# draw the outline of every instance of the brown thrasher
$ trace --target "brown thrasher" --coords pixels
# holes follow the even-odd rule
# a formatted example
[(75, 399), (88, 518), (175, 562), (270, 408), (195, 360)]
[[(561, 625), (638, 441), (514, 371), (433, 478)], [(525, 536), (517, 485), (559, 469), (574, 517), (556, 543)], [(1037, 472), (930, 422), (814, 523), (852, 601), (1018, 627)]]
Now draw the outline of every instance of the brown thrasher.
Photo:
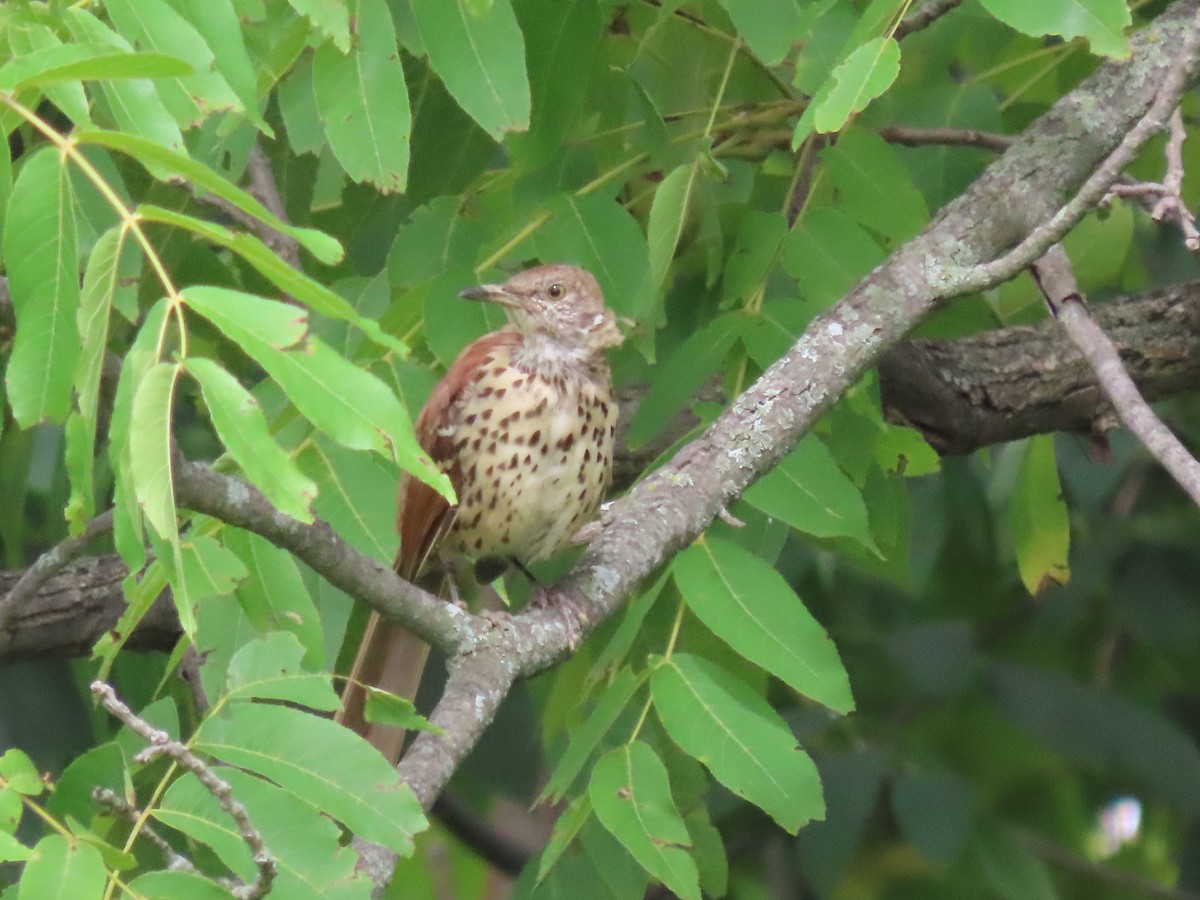
[[(476, 340), (462, 352), (432, 392), (414, 427), (419, 443), (451, 481), (459, 502), (452, 507), (431, 487), (404, 474), (400, 480), (397, 524), (401, 542), (394, 566), (399, 575), (434, 590), (446, 582), (451, 557), (474, 558), (481, 581), (495, 578), (508, 563), (543, 560), (569, 544), (574, 534), (593, 517), (610, 482), (617, 411), (604, 350), (623, 340), (594, 276), (572, 265), (549, 265), (520, 272), (501, 285), (485, 285), (462, 291), (460, 297), (492, 301), (505, 308), (510, 325)], [(428, 649), (416, 636), (372, 613), (347, 684), (341, 720), (368, 739), (393, 762), (399, 758), (405, 734), (400, 730), (364, 721), (365, 684), (413, 699)]]

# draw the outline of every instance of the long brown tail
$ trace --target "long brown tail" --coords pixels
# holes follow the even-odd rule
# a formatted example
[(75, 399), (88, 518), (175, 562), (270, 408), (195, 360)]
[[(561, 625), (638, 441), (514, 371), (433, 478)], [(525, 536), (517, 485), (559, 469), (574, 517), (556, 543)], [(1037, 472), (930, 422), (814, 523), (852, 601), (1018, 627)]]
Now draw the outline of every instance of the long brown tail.
[(398, 763), (407, 733), (402, 729), (367, 722), (364, 716), (366, 693), (364, 685), (375, 686), (409, 700), (415, 699), (430, 648), (426, 643), (402, 627), (385, 621), (378, 613), (371, 613), (360, 647), (342, 696), (343, 708), (337, 719), (364, 737), (393, 763)]

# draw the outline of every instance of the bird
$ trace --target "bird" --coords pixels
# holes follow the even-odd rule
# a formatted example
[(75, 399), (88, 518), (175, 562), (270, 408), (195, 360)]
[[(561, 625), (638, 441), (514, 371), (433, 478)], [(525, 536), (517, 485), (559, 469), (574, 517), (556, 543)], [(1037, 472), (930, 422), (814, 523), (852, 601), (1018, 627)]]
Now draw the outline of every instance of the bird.
[[(458, 502), (454, 506), (429, 485), (405, 473), (399, 480), (397, 524), (401, 542), (393, 565), (398, 575), (436, 592), (448, 585), (456, 559), (473, 560), (476, 580), (490, 583), (512, 563), (527, 573), (524, 564), (544, 560), (570, 545), (578, 530), (594, 518), (611, 481), (618, 411), (605, 352), (624, 340), (594, 275), (575, 265), (555, 264), (526, 269), (500, 284), (486, 284), (462, 290), (459, 297), (495, 303), (505, 310), (509, 324), (474, 341), (464, 349), (434, 388), (413, 426), (420, 445), (451, 482)], [(428, 648), (420, 639), (376, 613), (371, 614), (344, 692), (340, 720), (372, 743), (394, 763), (401, 758), (404, 731), (366, 721), (363, 712), (367, 685), (411, 699), (415, 696)]]

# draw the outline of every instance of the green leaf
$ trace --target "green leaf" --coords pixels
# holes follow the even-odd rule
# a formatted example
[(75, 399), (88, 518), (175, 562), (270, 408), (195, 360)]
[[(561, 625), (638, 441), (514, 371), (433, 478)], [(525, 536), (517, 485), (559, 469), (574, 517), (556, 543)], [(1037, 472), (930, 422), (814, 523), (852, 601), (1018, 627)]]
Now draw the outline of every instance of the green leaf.
[(316, 104), (313, 81), (312, 57), (306, 54), (287, 77), (279, 83), (278, 98), (280, 112), (286, 127), (288, 141), (294, 153), (319, 153), (325, 146), (325, 136)]
[(813, 99), (797, 124), (792, 143), (797, 146), (814, 130), (820, 133), (831, 133), (840, 131), (853, 115), (863, 110), (873, 100), (882, 94), (892, 85), (899, 73), (901, 56), (899, 44), (892, 37), (877, 37), (867, 41), (850, 53), (833, 71), (823, 87)]
[(330, 682), (329, 675), (304, 671), (301, 663), (306, 650), (292, 633), (275, 632), (244, 644), (233, 656), (228, 666), (227, 699), (245, 699), (277, 700), (300, 705), (315, 710), (333, 712), (341, 708), (340, 701)]
[(165, 54), (179, 55), (192, 67), (193, 74), (162, 78), (155, 82), (162, 100), (178, 124), (185, 128), (199, 124), (210, 115), (222, 111), (242, 111), (242, 104), (222, 76), (213, 70), (214, 54), (194, 27), (163, 0), (106, 0), (105, 9), (118, 31), (134, 45)]
[(559, 815), (555, 821), (551, 836), (539, 858), (537, 881), (541, 882), (591, 817), (593, 811), (587, 795), (583, 794), (571, 801)]
[(874, 238), (839, 209), (821, 207), (809, 211), (783, 241), (783, 259), (788, 272), (795, 277), (802, 293), (814, 306), (810, 314), (830, 306), (884, 259), (886, 255)]
[(123, 797), (127, 790), (125, 757), (119, 745), (114, 740), (93, 747), (77, 757), (68, 765), (56, 782), (54, 791), (47, 802), (47, 811), (61, 821), (71, 817), (79, 821), (89, 821), (101, 811), (101, 805), (94, 799), (93, 792), (96, 788), (106, 788)]
[(81, 348), (76, 319), (79, 302), (78, 266), (72, 189), (66, 166), (58, 151), (48, 147), (36, 153), (21, 167), (9, 201), (4, 248), (9, 287), (17, 325), (6, 373), (8, 400), (18, 424), (27, 429), (44, 420), (63, 422), (69, 410), (72, 378)]
[(185, 871), (165, 870), (148, 872), (129, 883), (129, 895), (147, 900), (233, 900), (233, 895), (225, 888), (199, 874)]
[[(185, 76), (194, 73), (191, 65), (177, 57), (155, 52), (112, 52), (110, 48), (99, 46), (64, 45), (45, 49), (17, 58), (0, 69), (0, 87), (14, 92), (35, 88), (40, 89), (64, 82), (137, 78), (161, 78)], [(55, 63), (56, 57), (62, 57), (62, 61)]]
[(187, 306), (207, 318), (229, 338), (240, 344), (239, 336), (246, 336), (259, 344), (265, 344), (274, 349), (283, 349), (295, 346), (307, 334), (307, 314), (293, 305), (229, 289), (209, 286), (189, 287), (183, 296)]
[(397, 472), (394, 466), (377, 456), (347, 451), (317, 434), (297, 459), (302, 470), (318, 484), (319, 492), (314, 508), (321, 520), (326, 522), (345, 540), (356, 549), (389, 566), (399, 544), (395, 527)]
[(786, 830), (794, 834), (806, 822), (825, 815), (818, 773), (810, 758), (800, 749), (789, 727), (762, 697), (731, 675), (701, 657), (676, 653), (656, 669), (650, 685), (656, 712), (671, 738), (687, 753), (703, 763), (719, 782), (761, 808)]
[(861, 493), (850, 478), (841, 471), (831, 453), (817, 437), (809, 434), (770, 472), (747, 490), (743, 498), (753, 506), (805, 533), (818, 537), (851, 537), (870, 550), (878, 553), (870, 533), (867, 510)]
[(700, 899), (699, 877), (695, 863), (684, 848), (691, 846), (691, 838), (672, 798), (666, 769), (654, 751), (645, 743), (636, 741), (610, 752), (600, 759), (593, 770), (588, 790), (588, 796), (599, 820), (651, 875), (680, 897)]
[(252, 483), (283, 513), (302, 522), (312, 522), (311, 504), (316, 494), (316, 485), (301, 472), (286, 452), (282, 450), (271, 435), (262, 411), (251, 394), (242, 387), (235, 377), (215, 362), (199, 357), (190, 357), (185, 364), (187, 370), (199, 383), (217, 435)]
[(591, 73), (601, 51), (607, 24), (604, 11), (598, 3), (562, 3), (557, 0), (524, 0), (515, 7), (525, 44), (525, 56), (532, 102), (529, 132), (506, 138), (506, 145), (513, 150), (514, 167), (531, 168), (552, 164), (577, 128), (584, 113), (590, 106), (585, 103), (594, 84), (592, 77), (581, 77), (581, 73)]
[(1086, 37), (1095, 53), (1123, 60), (1129, 55), (1128, 41), (1124, 32), (1131, 26), (1131, 13), (1126, 0), (1040, 0), (1036, 3), (1030, 3), (1025, 0), (982, 0), (982, 5), (993, 15), (1011, 27), (1033, 37), (1058, 34), (1068, 41), (1078, 37)]
[(406, 187), (411, 123), (411, 114), (403, 69), (400, 62), (393, 22), (385, 0), (361, 0), (358, 7), (357, 40), (347, 53), (330, 42), (318, 48), (313, 61), (313, 80), (317, 104), (332, 151), (352, 180), (371, 183), (386, 193), (403, 191)]
[(690, 403), (699, 389), (711, 375), (719, 370), (726, 355), (736, 341), (743, 320), (737, 315), (726, 315), (713, 320), (706, 327), (690, 336), (665, 363), (657, 367), (650, 390), (638, 407), (630, 424), (626, 439), (631, 450), (644, 445), (669, 423), (674, 415)]
[[(146, 556), (142, 513), (134, 487), (129, 437), (135, 391), (152, 367), (158, 362), (157, 343), (168, 309), (168, 299), (162, 298), (152, 306), (127, 353), (120, 374), (109, 427), (109, 455), (115, 478), (114, 499), (114, 544), (132, 573), (138, 571), (144, 566)], [(132, 632), (124, 628), (120, 633), (126, 636)]]
[(804, 5), (798, 0), (719, 0), (745, 41), (763, 63), (770, 66), (778, 65), (797, 42), (803, 40), (816, 18), (813, 4)]
[(159, 534), (166, 539), (177, 538), (177, 529), (170, 447), (173, 396), (179, 368), (176, 364), (161, 362), (151, 368), (137, 386), (133, 400), (129, 439), (135, 492), (146, 518)]
[[(461, 199), (455, 196), (437, 198), (413, 212), (408, 223), (400, 229), (389, 253), (387, 270), (389, 281), (394, 285), (411, 286), (434, 279), (456, 270), (466, 273), (472, 270), (489, 233), (484, 223), (468, 214)], [(460, 289), (472, 282), (458, 284)]]
[(956, 858), (970, 834), (973, 811), (971, 787), (966, 779), (948, 770), (901, 773), (892, 786), (892, 806), (902, 833), (930, 863), (936, 866), (948, 865)]
[(205, 602), (197, 605), (197, 629), (194, 641), (197, 653), (203, 660), (199, 673), (201, 684), (207, 697), (218, 698), (226, 694), (230, 661), (238, 649), (261, 636), (261, 631), (253, 625), (236, 596), (228, 595), (205, 598)]
[(245, 44), (241, 22), (231, 0), (207, 0), (203, 3), (195, 3), (190, 0), (167, 0), (173, 9), (196, 30), (213, 56), (212, 65), (238, 99), (245, 115), (255, 126), (271, 137), (274, 133), (259, 114), (257, 78)]
[(748, 209), (743, 215), (734, 239), (734, 245), (726, 262), (723, 274), (724, 304), (729, 305), (738, 300), (748, 299), (763, 286), (769, 272), (777, 259), (781, 244), (788, 231), (787, 218), (780, 213), (770, 213)]
[(312, 671), (321, 670), (325, 665), (325, 654), (319, 614), (301, 576), (294, 557), (260, 536), (227, 526), (223, 532), (225, 543), (245, 565), (252, 576), (238, 588), (238, 598), (250, 621), (259, 632), (288, 631), (297, 639), (305, 650), (304, 666)]
[(679, 165), (664, 178), (656, 190), (648, 217), (647, 236), (651, 281), (656, 291), (661, 289), (673, 258), (686, 220), (689, 201), (696, 175), (696, 164)]
[(5, 152), (0, 152), (0, 260), (3, 255), (2, 250), (5, 226), (7, 219), (8, 209), (13, 185), (11, 151)]
[[(138, 78), (100, 82), (100, 93), (106, 100), (118, 127), (131, 139), (144, 141), (152, 145), (180, 153), (184, 152), (184, 141), (179, 127), (166, 108), (154, 83), (150, 79)], [(89, 42), (109, 45), (121, 53), (134, 53), (133, 46), (88, 11), (76, 7), (64, 10), (64, 21), (76, 42)], [(160, 167), (147, 167), (155, 177), (167, 177), (167, 173)]]
[(895, 241), (902, 241), (916, 235), (927, 223), (929, 214), (923, 199), (912, 186), (911, 178), (895, 150), (876, 134), (859, 128), (851, 128), (840, 135), (836, 144), (822, 152), (822, 156), (841, 195), (841, 208), (862, 224)]
[(189, 305), (206, 317), (269, 373), (305, 417), (339, 443), (352, 449), (371, 450), (393, 456), (398, 464), (448, 497), (454, 496), (448, 478), (436, 469), (417, 443), (407, 411), (382, 381), (344, 358), (313, 336), (296, 350), (279, 350), (279, 342), (268, 339), (261, 329), (261, 318), (248, 327), (243, 321), (235, 302), (247, 295), (215, 288), (190, 288), (185, 296)]
[(0, 831), (0, 862), (26, 861), (31, 858), (34, 851), (23, 844), (13, 836), (5, 831)]
[(646, 679), (647, 673), (635, 674), (631, 668), (622, 668), (607, 686), (584, 723), (571, 731), (568, 743), (538, 799), (539, 803), (548, 799), (557, 803), (570, 788), (596, 750), (600, 743), (615, 723)]
[(170, 546), (173, 560), (160, 558), (159, 562), (166, 568), (173, 588), (172, 597), (185, 633), (192, 636), (195, 632), (195, 614), (184, 569), (176, 515), (170, 445), (174, 390), (180, 369), (179, 365), (159, 362), (150, 369), (135, 388), (130, 422), (128, 458), (133, 493), (142, 513), (160, 538)]
[(974, 845), (975, 852), (987, 883), (998, 897), (1008, 900), (1058, 900), (1059, 895), (1054, 886), (1054, 881), (1046, 864), (1031, 851), (1018, 845), (1008, 836), (993, 828), (988, 830)]
[(344, 54), (350, 49), (350, 20), (349, 11), (345, 0), (287, 0), (293, 8), (308, 19), (316, 30), (331, 39), (336, 47)]
[(185, 229), (210, 241), (234, 251), (286, 294), (310, 307), (313, 311), (328, 317), (352, 323), (382, 346), (406, 357), (409, 350), (402, 342), (383, 332), (375, 321), (360, 315), (348, 302), (334, 291), (285, 262), (259, 238), (245, 232), (236, 232), (222, 226), (171, 210), (149, 205), (138, 206), (137, 214), (145, 220), (160, 222)]
[(1068, 555), (1070, 540), (1070, 526), (1067, 508), (1063, 500), (1058, 476), (1053, 435), (1046, 434), (1028, 438), (1008, 512), (1008, 518), (1022, 581), (1031, 595), (1038, 596), (1050, 585), (1065, 584), (1070, 578)]
[(401, 782), (392, 766), (366, 741), (332, 721), (285, 707), (253, 703), (236, 703), (203, 722), (195, 739), (196, 750), (211, 754), (231, 764), (258, 773), (311, 802), (363, 838), (385, 846), (402, 855), (412, 852), (411, 836), (427, 826), (419, 804), (409, 788)]
[(576, 263), (594, 274), (602, 288), (608, 305), (620, 315), (644, 324), (651, 320), (657, 293), (650, 279), (648, 248), (640, 227), (630, 213), (612, 198), (595, 194), (581, 196), (561, 195), (551, 203), (553, 222), (538, 231), (535, 240), (538, 255), (541, 259)]
[(526, 57), (524, 39), (508, 0), (490, 0), (485, 4), (459, 0), (412, 0), (411, 4), (431, 66), (463, 109), (497, 141), (508, 131), (521, 131), (529, 128), (531, 99), (525, 64)]
[(713, 897), (725, 897), (728, 891), (729, 865), (724, 839), (719, 831), (713, 824), (705, 807), (701, 805), (692, 810), (684, 819), (693, 842), (692, 856), (698, 867), (701, 886), (705, 895)]
[(94, 487), (93, 464), (98, 413), (100, 380), (108, 339), (111, 312), (118, 290), (129, 290), (122, 282), (122, 257), (127, 231), (120, 226), (115, 226), (103, 234), (95, 244), (85, 270), (77, 321), (82, 344), (75, 372), (75, 390), (79, 412), (68, 419), (65, 459), (73, 490), (67, 511), (72, 534), (79, 534), (88, 520), (94, 515)]
[(377, 688), (366, 686), (364, 710), (364, 717), (368, 722), (385, 725), (404, 730), (420, 730), (442, 735), (446, 734), (443, 730), (415, 711), (413, 702), (405, 698)]
[(642, 589), (637, 596), (625, 605), (621, 613), (621, 621), (608, 644), (598, 654), (588, 675), (588, 681), (592, 682), (607, 674), (623, 662), (634, 645), (648, 614), (670, 577), (670, 567), (664, 567), (663, 571), (652, 584)]
[(41, 778), (36, 766), (25, 752), (17, 748), (10, 748), (0, 755), (0, 781), (7, 787), (23, 795), (36, 796), (42, 793), (46, 787)]
[(32, 850), (32, 856), (25, 865), (16, 896), (17, 900), (91, 900), (102, 896), (107, 875), (103, 859), (98, 849), (86, 843), (74, 842), (60, 834), (51, 834), (41, 839)]
[(24, 807), (19, 793), (6, 787), (0, 787), (0, 834), (14, 834), (17, 829), (22, 817)]
[(228, 202), (241, 211), (274, 229), (293, 238), (303, 246), (320, 262), (331, 265), (341, 262), (343, 249), (337, 240), (318, 230), (293, 226), (282, 221), (252, 196), (234, 185), (206, 166), (168, 148), (136, 135), (93, 129), (76, 131), (74, 137), (78, 143), (101, 146), (127, 154), (137, 160), (155, 177), (163, 181), (179, 178)]
[(247, 577), (247, 571), (237, 556), (211, 535), (194, 533), (189, 533), (182, 543), (181, 569), (193, 595), (196, 599), (227, 595), (233, 592), (237, 585)]
[[(0, 70), (2, 82), (9, 84), (63, 64), (69, 64), (100, 53), (111, 52), (111, 47), (80, 43), (64, 44), (57, 34), (45, 25), (25, 20), (19, 25), (14, 24), (6, 29), (9, 47), (14, 58)], [(87, 96), (81, 83), (64, 83), (51, 80), (41, 91), (77, 126), (89, 125), (91, 113)], [(13, 111), (6, 110), (5, 115), (17, 115)], [(26, 91), (39, 89), (27, 86)]]
[[(357, 855), (349, 846), (340, 846), (340, 830), (304, 798), (252, 775), (230, 768), (220, 768), (215, 773), (233, 789), (233, 796), (245, 806), (248, 817), (270, 851), (278, 869), (272, 894), (299, 900), (369, 898), (371, 881), (354, 870)], [(250, 849), (242, 839), (233, 820), (194, 775), (189, 772), (172, 783), (153, 815), (160, 821), (211, 847), (221, 861), (247, 883), (254, 880), (256, 870)]]
[(737, 544), (716, 538), (707, 538), (694, 543), (676, 558), (671, 569), (685, 601), (700, 620), (737, 652), (808, 697), (844, 714), (854, 708), (847, 675), (830, 639), (783, 578), (772, 567)]

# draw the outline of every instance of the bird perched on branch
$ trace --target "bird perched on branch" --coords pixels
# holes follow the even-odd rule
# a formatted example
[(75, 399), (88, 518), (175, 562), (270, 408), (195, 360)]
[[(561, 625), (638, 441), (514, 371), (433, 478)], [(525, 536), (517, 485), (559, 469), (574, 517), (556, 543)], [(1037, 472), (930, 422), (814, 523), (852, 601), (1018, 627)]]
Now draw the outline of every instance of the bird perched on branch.
[[(451, 481), (459, 503), (453, 507), (431, 487), (404, 474), (400, 481), (397, 525), (401, 542), (394, 566), (399, 575), (434, 590), (447, 583), (448, 567), (455, 556), (473, 558), (478, 579), (490, 582), (508, 565), (544, 559), (569, 545), (578, 529), (593, 518), (611, 479), (617, 409), (604, 350), (619, 345), (623, 338), (592, 274), (571, 265), (550, 265), (523, 271), (503, 283), (465, 289), (459, 296), (497, 303), (505, 309), (510, 325), (476, 340), (463, 351), (431, 393), (414, 426), (419, 443)], [(403, 744), (403, 731), (364, 721), (365, 684), (412, 699), (429, 649), (417, 637), (372, 613), (343, 698), (343, 720), (396, 762)]]

